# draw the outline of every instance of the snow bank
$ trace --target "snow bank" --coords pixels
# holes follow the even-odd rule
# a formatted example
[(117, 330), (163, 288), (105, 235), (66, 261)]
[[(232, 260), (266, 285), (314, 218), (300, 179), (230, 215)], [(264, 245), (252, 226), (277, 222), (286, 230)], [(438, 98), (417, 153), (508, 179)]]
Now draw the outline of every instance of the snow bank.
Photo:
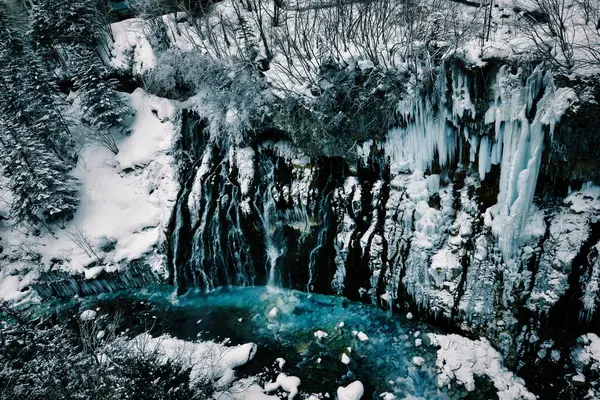
[[(94, 242), (96, 238), (108, 237), (116, 241), (116, 247), (111, 254), (104, 255), (105, 263), (137, 259), (150, 250), (162, 237), (176, 199), (178, 189), (171, 150), (176, 128), (171, 120), (175, 114), (175, 107), (167, 100), (146, 94), (143, 90), (137, 89), (131, 96), (131, 103), (136, 112), (131, 135), (121, 139), (118, 143), (120, 151), (115, 157), (105, 149), (93, 145), (88, 147), (82, 152), (76, 173), (83, 183), (81, 205), (71, 224), (71, 228), (84, 231)], [(88, 260), (72, 257), (72, 263), (75, 268), (81, 267)], [(77, 249), (71, 248), (70, 254), (77, 253)]]
[(0, 299), (7, 301), (16, 301), (24, 297), (28, 292), (24, 290), (27, 285), (20, 276), (16, 275), (10, 275), (1, 276), (0, 281)]
[(298, 395), (298, 387), (301, 383), (300, 378), (293, 376), (289, 376), (284, 373), (280, 373), (277, 378), (275, 382), (267, 383), (264, 388), (265, 392), (270, 393), (275, 391), (280, 388), (288, 393), (288, 400), (293, 400), (296, 395)]
[(138, 18), (133, 18), (111, 24), (110, 28), (112, 33), (113, 43), (111, 64), (117, 68), (128, 68), (131, 66), (134, 74), (140, 74), (154, 67), (156, 62), (154, 53), (146, 35), (147, 28), (144, 19)]
[(516, 376), (502, 365), (503, 359), (499, 352), (495, 350), (485, 338), (474, 341), (455, 334), (447, 335), (431, 334), (427, 334), (431, 341), (432, 345), (440, 346), (437, 355), (436, 365), (438, 369), (436, 384), (440, 388), (448, 385), (454, 381), (462, 385), (469, 391), (473, 391), (475, 387), (474, 376), (486, 376), (495, 384), (499, 400), (536, 399), (534, 395), (527, 390), (522, 379)]
[[(13, 229), (9, 222), (0, 226), (5, 254), (10, 254), (15, 261), (0, 274), (0, 298), (13, 299), (23, 295), (16, 292), (38, 276), (41, 269), (53, 264), (52, 260), (62, 260), (57, 267), (67, 272), (82, 272), (88, 279), (96, 276), (104, 269), (115, 271), (120, 262), (134, 260), (153, 251), (157, 243), (162, 242), (176, 199), (180, 184), (176, 180), (172, 147), (178, 128), (175, 124), (177, 110), (170, 101), (147, 94), (142, 89), (138, 89), (129, 96), (136, 115), (131, 126), (131, 135), (115, 137), (120, 151), (115, 155), (99, 144), (90, 143), (80, 152), (77, 166), (72, 173), (81, 181), (80, 205), (73, 219), (67, 223), (63, 229), (56, 227), (53, 233), (42, 231), (41, 235), (36, 237), (21, 229)], [(30, 252), (40, 253), (42, 257), (39, 263), (26, 262), (27, 256), (23, 252), (24, 247)], [(73, 236), (82, 236), (89, 243), (93, 251), (85, 250), (74, 243)], [(152, 265), (162, 272), (163, 263), (160, 255), (156, 255)], [(99, 260), (100, 264), (92, 269), (87, 266)], [(20, 275), (21, 283), (17, 285), (16, 275)], [(12, 229), (2, 235), (4, 229)]]
[(243, 365), (252, 360), (258, 348), (254, 343), (250, 343), (238, 346), (228, 347), (223, 344), (211, 342), (190, 342), (164, 335), (159, 337), (151, 337), (147, 332), (137, 336), (130, 341), (129, 347), (132, 352), (154, 352), (165, 360), (176, 360), (182, 363), (185, 368), (191, 368), (190, 378), (193, 382), (199, 380), (214, 382), (218, 388), (230, 385), (235, 379), (234, 369)]
[(363, 384), (359, 381), (354, 381), (345, 387), (341, 386), (337, 389), (337, 394), (338, 400), (360, 400), (364, 393), (364, 388)]
[(84, 310), (80, 315), (80, 320), (85, 321), (90, 321), (95, 319), (97, 315), (97, 312), (93, 310)]

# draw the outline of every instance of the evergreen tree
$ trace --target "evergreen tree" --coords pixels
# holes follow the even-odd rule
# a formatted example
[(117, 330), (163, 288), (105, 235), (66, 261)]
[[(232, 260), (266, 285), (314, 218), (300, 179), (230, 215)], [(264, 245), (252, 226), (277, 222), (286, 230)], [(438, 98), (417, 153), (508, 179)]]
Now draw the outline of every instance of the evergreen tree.
[(0, 49), (0, 132), (0, 149), (3, 155), (0, 161), (4, 166), (3, 171), (10, 179), (13, 198), (11, 213), (16, 220), (33, 222), (46, 221), (54, 221), (72, 216), (78, 204), (77, 193), (77, 182), (68, 172), (70, 165), (60, 158), (59, 142), (64, 141), (63, 128), (58, 127), (57, 111), (51, 86), (42, 75), (43, 69), (31, 58), (17, 29), (13, 28), (5, 8), (0, 6), (0, 34), (6, 39)]
[(54, 83), (54, 78), (37, 54), (28, 46), (29, 42), (20, 36), (20, 32), (11, 26), (10, 21), (5, 13), (0, 12), (0, 19), (4, 20), (0, 28), (0, 34), (7, 38), (6, 45), (0, 48), (0, 70), (3, 87), (8, 88), (10, 101), (4, 100), (13, 118), (19, 118), (20, 122), (30, 127), (40, 131), (40, 136), (47, 146), (54, 151), (59, 158), (69, 160), (67, 156), (72, 149), (73, 139), (68, 127), (59, 111), (59, 94), (58, 89)]
[(38, 47), (56, 50), (60, 47), (66, 47), (80, 45), (90, 48), (94, 48), (99, 45), (104, 43), (105, 39), (104, 35), (106, 31), (104, 18), (98, 6), (99, 2), (95, 0), (72, 0), (58, 3), (54, 0), (37, 0), (30, 11), (30, 18), (28, 34)]
[(22, 99), (24, 113), (28, 114), (31, 120), (35, 122), (35, 128), (41, 130), (41, 136), (59, 157), (68, 161), (76, 159), (72, 154), (74, 139), (68, 126), (62, 115), (59, 107), (62, 105), (62, 99), (58, 96), (59, 90), (54, 82), (54, 78), (45, 67), (40, 59), (38, 54), (30, 52), (28, 59), (28, 64), (27, 73), (23, 80), (21, 100)]
[(81, 104), (83, 112), (83, 122), (100, 130), (101, 134), (110, 132), (118, 128), (123, 120), (124, 115), (131, 112), (129, 105), (123, 97), (115, 89), (117, 82), (109, 77), (110, 71), (98, 58), (93, 56), (90, 51), (82, 47), (78, 52), (79, 56), (73, 63), (76, 72), (75, 79), (75, 85), (81, 96)]
[(55, 52), (74, 83), (81, 100), (83, 115), (82, 121), (98, 131), (93, 138), (116, 154), (118, 149), (112, 135), (120, 125), (125, 115), (131, 113), (128, 102), (115, 89), (118, 82), (110, 77), (112, 71), (105, 65), (101, 50), (107, 55), (105, 25), (96, 0), (74, 0), (57, 7), (54, 0), (40, 0), (32, 10), (29, 31), (36, 48)]
[(0, 128), (4, 133), (0, 141), (3, 156), (4, 172), (10, 179), (13, 198), (11, 206), (11, 214), (18, 221), (26, 221), (34, 223), (42, 221), (53, 222), (63, 219), (70, 219), (76, 210), (78, 203), (78, 184), (75, 178), (70, 175), (65, 165), (53, 152), (49, 151), (42, 140), (37, 136), (35, 131), (29, 130), (25, 127), (3, 118), (0, 124)]

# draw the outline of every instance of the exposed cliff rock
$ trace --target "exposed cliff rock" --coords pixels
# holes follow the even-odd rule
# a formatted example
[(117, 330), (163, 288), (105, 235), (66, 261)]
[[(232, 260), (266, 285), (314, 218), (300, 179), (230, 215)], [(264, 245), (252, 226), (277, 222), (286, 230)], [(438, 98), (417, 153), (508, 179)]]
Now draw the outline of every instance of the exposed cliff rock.
[[(390, 130), (385, 139), (358, 142), (348, 157), (310, 156), (280, 132), (266, 132), (244, 146), (224, 146), (211, 139), (200, 123), (197, 129), (185, 131), (187, 151), (197, 154), (184, 174), (186, 182), (172, 224), (170, 267), (172, 281), (181, 288), (271, 284), (325, 293), (336, 293), (400, 311), (408, 310), (472, 334), (486, 336), (516, 368), (522, 367), (524, 376), (539, 375), (531, 366), (548, 364), (546, 370), (555, 368), (580, 334), (599, 327), (594, 311), (597, 304), (598, 220), (600, 213), (600, 189), (587, 181), (595, 182), (595, 169), (580, 166), (598, 161), (593, 150), (578, 152), (584, 142), (593, 143), (598, 136), (586, 120), (578, 120), (579, 110), (589, 113), (596, 103), (539, 68), (527, 71), (506, 66), (471, 70), (454, 63), (443, 68), (427, 93), (419, 92), (402, 100), (398, 113), (399, 126)], [(536, 391), (558, 390), (540, 382)], [(567, 314), (568, 326), (560, 319)]]

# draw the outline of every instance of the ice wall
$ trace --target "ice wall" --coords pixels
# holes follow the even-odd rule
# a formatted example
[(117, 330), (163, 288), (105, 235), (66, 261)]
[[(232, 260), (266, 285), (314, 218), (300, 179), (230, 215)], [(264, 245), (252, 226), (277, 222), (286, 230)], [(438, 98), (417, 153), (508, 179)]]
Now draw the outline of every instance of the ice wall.
[[(536, 186), (545, 137), (552, 138), (554, 127), (575, 97), (571, 89), (555, 89), (552, 73), (536, 69), (526, 78), (524, 71), (511, 72), (507, 66), (502, 66), (487, 89), (489, 101), (487, 110), (478, 112), (473, 102), (471, 93), (473, 84), (462, 69), (452, 69), (449, 83), (445, 68), (441, 68), (430, 95), (415, 94), (399, 104), (398, 113), (405, 126), (389, 130), (385, 146), (385, 151), (390, 160), (392, 173), (400, 173), (404, 171), (430, 171), (434, 162), (443, 168), (452, 162), (461, 162), (462, 143), (461, 134), (470, 148), (469, 160), (483, 181), (493, 165), (500, 165), (501, 173), (497, 203), (486, 212), (486, 221), (497, 238), (503, 255), (507, 260), (513, 257), (520, 244), (521, 233), (525, 230)], [(473, 126), (478, 126), (478, 132), (474, 132)]]

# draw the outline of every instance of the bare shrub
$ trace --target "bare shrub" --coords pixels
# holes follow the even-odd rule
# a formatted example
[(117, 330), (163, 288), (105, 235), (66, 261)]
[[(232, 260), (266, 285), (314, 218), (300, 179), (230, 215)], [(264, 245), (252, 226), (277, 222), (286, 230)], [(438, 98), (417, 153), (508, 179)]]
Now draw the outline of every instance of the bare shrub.
[(67, 235), (71, 240), (75, 244), (82, 250), (90, 257), (94, 257), (98, 260), (102, 260), (95, 251), (91, 243), (91, 240), (89, 236), (86, 231), (79, 227), (74, 227), (66, 230)]
[(566, 0), (532, 0), (536, 8), (535, 13), (528, 12), (524, 14), (520, 20), (523, 33), (533, 42), (542, 58), (550, 62), (559, 68), (569, 72), (574, 64), (573, 58), (574, 54), (574, 50), (575, 32), (572, 25), (573, 13), (572, 1)]

